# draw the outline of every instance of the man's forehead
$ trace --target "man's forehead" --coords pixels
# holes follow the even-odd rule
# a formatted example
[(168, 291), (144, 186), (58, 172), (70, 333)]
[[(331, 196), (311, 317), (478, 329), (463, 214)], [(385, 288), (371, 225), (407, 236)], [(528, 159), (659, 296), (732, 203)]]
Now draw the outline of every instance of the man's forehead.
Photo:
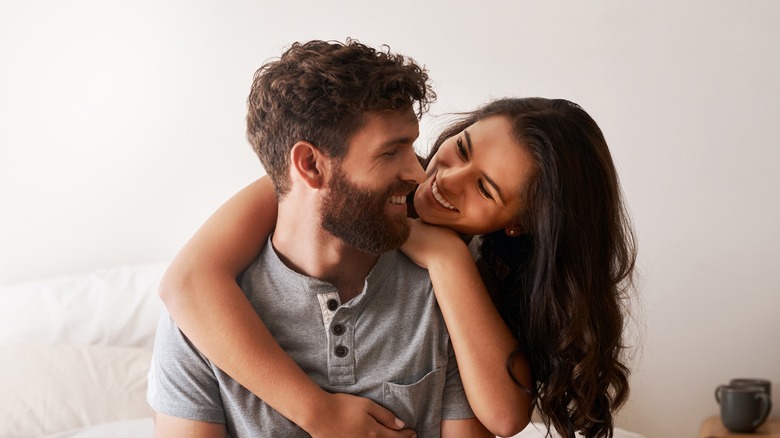
[(367, 122), (370, 119), (377, 121), (410, 123), (417, 124), (418, 122), (418, 117), (411, 106), (407, 106), (396, 110), (389, 109), (381, 110), (368, 111), (364, 114), (364, 118)]
[(351, 139), (357, 141), (366, 145), (366, 143), (379, 147), (389, 144), (402, 143), (413, 143), (419, 135), (419, 123), (415, 113), (411, 108), (394, 111), (389, 110), (368, 112), (364, 116), (362, 125), (356, 130)]

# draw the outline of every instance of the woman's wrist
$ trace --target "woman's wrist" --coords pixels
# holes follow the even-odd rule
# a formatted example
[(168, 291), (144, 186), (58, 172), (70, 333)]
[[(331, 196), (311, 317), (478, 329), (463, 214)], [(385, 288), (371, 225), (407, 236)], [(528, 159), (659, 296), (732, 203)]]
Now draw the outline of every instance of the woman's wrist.
[(429, 270), (444, 269), (448, 270), (461, 267), (472, 267), (474, 262), (468, 247), (462, 240), (456, 238), (438, 245), (436, 252), (426, 257), (426, 264)]
[(311, 435), (317, 435), (317, 431), (322, 421), (324, 421), (328, 411), (331, 406), (331, 394), (318, 387), (312, 390), (310, 394), (305, 394), (298, 400), (296, 400), (296, 404), (300, 403), (296, 413), (294, 415), (295, 418), (288, 418)]

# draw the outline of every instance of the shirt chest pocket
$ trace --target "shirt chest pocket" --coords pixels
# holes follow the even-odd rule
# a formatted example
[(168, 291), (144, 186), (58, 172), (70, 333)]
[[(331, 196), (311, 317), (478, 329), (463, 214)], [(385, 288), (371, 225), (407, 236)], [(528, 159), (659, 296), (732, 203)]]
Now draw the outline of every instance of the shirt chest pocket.
[(446, 367), (441, 367), (430, 372), (417, 382), (410, 384), (399, 384), (388, 382), (383, 384), (383, 406), (390, 410), (405, 423), (407, 427), (415, 430), (420, 438), (427, 437), (438, 437), (440, 433), (440, 427), (442, 407), (442, 399), (446, 377)]

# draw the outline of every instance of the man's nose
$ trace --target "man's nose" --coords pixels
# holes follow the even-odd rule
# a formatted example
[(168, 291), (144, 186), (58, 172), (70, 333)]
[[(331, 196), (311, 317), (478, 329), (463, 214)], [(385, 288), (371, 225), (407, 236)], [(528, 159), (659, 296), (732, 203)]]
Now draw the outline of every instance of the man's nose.
[(400, 176), (402, 180), (412, 182), (416, 184), (420, 184), (424, 181), (426, 176), (424, 171), (416, 154), (412, 150), (407, 153), (406, 161)]

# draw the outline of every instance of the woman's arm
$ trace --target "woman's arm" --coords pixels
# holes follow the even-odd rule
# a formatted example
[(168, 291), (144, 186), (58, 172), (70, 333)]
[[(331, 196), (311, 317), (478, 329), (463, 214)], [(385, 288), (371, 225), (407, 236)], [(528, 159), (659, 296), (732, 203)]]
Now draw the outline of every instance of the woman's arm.
[[(493, 433), (500, 436), (511, 436), (522, 430), (530, 422), (531, 410), (531, 397), (529, 393), (514, 383), (506, 369), (506, 362), (510, 354), (517, 346), (517, 342), (497, 311), (484, 285), (466, 244), (451, 230), (425, 224), (418, 220), (413, 220), (411, 236), (401, 248), (414, 262), (428, 269), (437, 299), (450, 335), (468, 400), (478, 419)], [(532, 388), (529, 365), (524, 357), (519, 357), (513, 363), (514, 374), (526, 388)]]
[(411, 431), (395, 432), (388, 429), (399, 429), (395, 415), (367, 399), (344, 394), (330, 394), (314, 383), (276, 342), (249, 302), (235, 279), (258, 255), (276, 224), (277, 204), (269, 177), (263, 177), (242, 190), (216, 211), (188, 242), (171, 263), (161, 281), (159, 295), (177, 325), (198, 349), (216, 365), (283, 415), (314, 436), (368, 436), (370, 432), (379, 430), (382, 436), (411, 436)]

